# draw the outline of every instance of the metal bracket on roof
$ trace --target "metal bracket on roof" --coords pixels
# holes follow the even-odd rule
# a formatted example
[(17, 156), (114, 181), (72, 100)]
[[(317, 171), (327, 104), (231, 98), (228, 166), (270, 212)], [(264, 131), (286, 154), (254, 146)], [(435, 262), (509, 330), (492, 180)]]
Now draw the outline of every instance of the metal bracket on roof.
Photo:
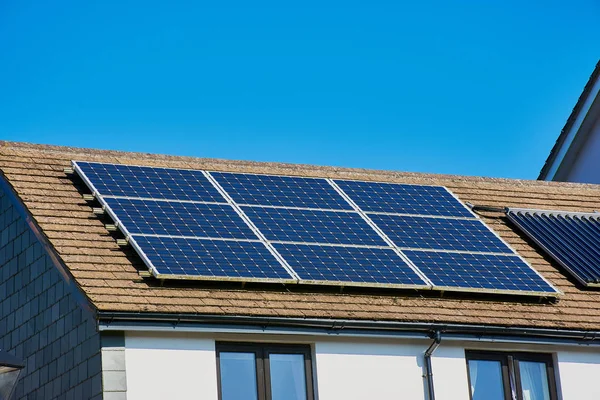
[(499, 207), (483, 205), (475, 205), (469, 202), (464, 203), (474, 212), (482, 211), (485, 212), (491, 212), (506, 213), (508, 209), (507, 207)]
[(93, 201), (95, 198), (96, 197), (92, 194), (83, 194), (82, 197), (85, 201)]
[(124, 238), (126, 239), (116, 239), (116, 241), (117, 245), (123, 247), (128, 245), (129, 243), (128, 239)]
[(106, 228), (109, 232), (113, 232), (117, 231), (117, 225), (115, 224), (105, 224), (105, 230)]
[(151, 275), (150, 271), (138, 271), (138, 275), (142, 278), (148, 278), (152, 277), (152, 273)]
[(70, 167), (66, 168), (63, 169), (65, 170), (63, 170), (65, 174), (70, 175), (74, 173), (74, 169)]
[(104, 215), (105, 211), (103, 208), (99, 207), (93, 207), (92, 210), (93, 214), (98, 215)]

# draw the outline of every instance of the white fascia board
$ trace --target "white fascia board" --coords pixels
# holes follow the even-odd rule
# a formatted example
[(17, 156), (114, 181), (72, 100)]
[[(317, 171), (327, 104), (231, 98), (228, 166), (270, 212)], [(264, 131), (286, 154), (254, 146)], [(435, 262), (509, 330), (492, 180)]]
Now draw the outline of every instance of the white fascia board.
[(579, 111), (577, 116), (574, 122), (571, 126), (564, 141), (558, 150), (546, 175), (545, 180), (553, 180), (566, 155), (578, 134), (581, 127), (589, 112), (594, 101), (597, 97), (600, 91), (600, 79), (596, 79), (588, 95)]

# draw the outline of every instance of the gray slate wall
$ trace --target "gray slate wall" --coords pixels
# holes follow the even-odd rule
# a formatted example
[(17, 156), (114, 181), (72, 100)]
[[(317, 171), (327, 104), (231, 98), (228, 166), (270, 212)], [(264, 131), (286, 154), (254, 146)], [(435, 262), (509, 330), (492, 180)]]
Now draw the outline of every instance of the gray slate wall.
[(0, 190), (0, 347), (25, 361), (26, 366), (16, 389), (15, 399), (102, 399), (102, 384), (100, 336), (96, 331), (94, 319), (89, 311), (83, 311), (69, 292), (66, 284), (40, 244), (10, 201), (8, 196)]

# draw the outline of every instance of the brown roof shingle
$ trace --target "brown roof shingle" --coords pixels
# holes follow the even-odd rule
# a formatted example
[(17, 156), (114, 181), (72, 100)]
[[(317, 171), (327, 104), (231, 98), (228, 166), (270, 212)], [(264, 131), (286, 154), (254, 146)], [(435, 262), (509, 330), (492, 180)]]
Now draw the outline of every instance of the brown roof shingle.
[(584, 211), (600, 210), (600, 185), (578, 184), (377, 171), (297, 165), (218, 160), (93, 150), (6, 142), (0, 142), (0, 169), (58, 253), (82, 290), (97, 309), (104, 311), (149, 312), (224, 315), (355, 319), (416, 322), (433, 322), (578, 329), (600, 329), (600, 292), (581, 289), (556, 265), (534, 248), (503, 219), (484, 217), (485, 221), (564, 294), (557, 303), (516, 300), (508, 296), (492, 299), (475, 296), (431, 297), (400, 291), (357, 291), (342, 294), (331, 289), (294, 288), (290, 291), (263, 287), (239, 288), (206, 286), (200, 283), (170, 283), (160, 286), (153, 279), (142, 280), (137, 272), (146, 269), (132, 252), (119, 247), (101, 222), (92, 214), (90, 204), (83, 199), (72, 177), (67, 176), (63, 170), (71, 165), (71, 160), (82, 160), (169, 167), (343, 178), (411, 183), (445, 185), (463, 201), (485, 205)]

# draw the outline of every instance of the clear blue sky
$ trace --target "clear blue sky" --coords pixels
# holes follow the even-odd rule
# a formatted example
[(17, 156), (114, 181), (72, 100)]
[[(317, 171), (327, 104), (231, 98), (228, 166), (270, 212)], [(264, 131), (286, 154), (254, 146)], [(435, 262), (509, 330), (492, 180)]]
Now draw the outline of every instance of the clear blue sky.
[(596, 1), (391, 1), (289, 2), (68, 1), (1, 0), (0, 5), (0, 138), (6, 140), (196, 156), (503, 177), (535, 178), (600, 56), (600, 4)]

